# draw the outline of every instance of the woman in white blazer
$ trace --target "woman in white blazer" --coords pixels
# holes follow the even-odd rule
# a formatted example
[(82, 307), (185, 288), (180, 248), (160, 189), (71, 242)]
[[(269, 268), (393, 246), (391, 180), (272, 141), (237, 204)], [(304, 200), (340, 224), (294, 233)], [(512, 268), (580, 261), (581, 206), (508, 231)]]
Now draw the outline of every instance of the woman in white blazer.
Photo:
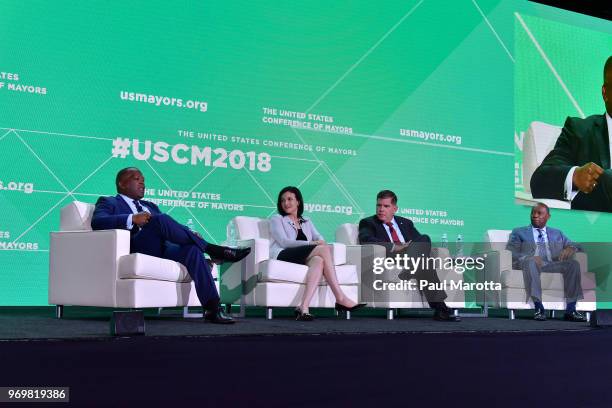
[(309, 312), (309, 305), (322, 276), (324, 276), (336, 299), (335, 309), (341, 311), (350, 311), (365, 306), (365, 303), (357, 304), (346, 296), (338, 283), (330, 246), (324, 241), (323, 236), (319, 233), (311, 220), (301, 216), (304, 209), (303, 199), (300, 190), (296, 187), (289, 186), (282, 189), (278, 195), (277, 206), (278, 214), (272, 216), (270, 220), (271, 237), (270, 248), (270, 257), (283, 261), (308, 265), (308, 271), (306, 281), (306, 289), (299, 307), (295, 309), (296, 320), (309, 321), (315, 319)]

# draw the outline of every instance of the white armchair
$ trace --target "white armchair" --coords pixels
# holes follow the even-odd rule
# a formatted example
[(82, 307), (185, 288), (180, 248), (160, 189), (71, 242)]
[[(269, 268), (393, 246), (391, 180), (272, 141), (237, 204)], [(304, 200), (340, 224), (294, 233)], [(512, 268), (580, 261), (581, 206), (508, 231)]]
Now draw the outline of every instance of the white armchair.
[[(485, 234), (484, 240), (486, 249), (492, 252), (493, 256), (488, 258), (489, 261), (494, 260), (494, 262), (487, 262), (485, 272), (485, 279), (496, 282), (501, 284), (501, 291), (492, 291), (491, 306), (509, 309), (509, 319), (514, 319), (515, 310), (534, 309), (532, 300), (527, 301), (526, 290), (522, 270), (512, 269), (512, 254), (506, 247), (511, 231), (507, 230), (488, 230)], [(558, 273), (541, 273), (542, 301), (545, 309), (553, 311), (560, 310), (565, 310), (566, 304), (564, 294), (564, 284), (562, 275)], [(595, 275), (588, 271), (587, 253), (577, 252), (573, 257), (580, 263), (581, 277), (581, 283), (583, 291), (584, 299), (577, 302), (577, 310), (590, 312), (596, 309), (596, 288)], [(586, 313), (588, 319), (591, 313)]]
[[(75, 201), (61, 209), (60, 232), (51, 232), (49, 280), (48, 292), (49, 304), (56, 305), (57, 317), (61, 318), (64, 305), (91, 306), (117, 308), (176, 307), (200, 306), (193, 283), (185, 267), (180, 263), (139, 253), (130, 254), (130, 232), (122, 229), (91, 231), (91, 220), (95, 205)], [(213, 275), (216, 279), (217, 269), (213, 267)]]
[(561, 131), (561, 127), (541, 122), (533, 121), (530, 125), (524, 137), (522, 153), (522, 175), (524, 191), (516, 191), (515, 196), (517, 203), (525, 205), (533, 205), (538, 202), (542, 202), (553, 208), (571, 209), (570, 203), (566, 201), (551, 199), (533, 199), (530, 188), (530, 181), (533, 174), (546, 156), (553, 148)]
[[(336, 232), (336, 240), (346, 245), (347, 262), (356, 265), (364, 286), (372, 284), (374, 275), (372, 262), (373, 258), (386, 257), (386, 250), (384, 246), (375, 244), (358, 245), (358, 225), (347, 223), (339, 226)], [(399, 300), (398, 295), (387, 291), (378, 292), (375, 301), (362, 297), (362, 301), (367, 302), (369, 307), (387, 309), (387, 318), (391, 320), (394, 316), (394, 309), (409, 308), (429, 308), (428, 302), (419, 291), (410, 290), (404, 291), (405, 297)], [(465, 307), (465, 294), (463, 290), (446, 290), (448, 296), (445, 302), (449, 308), (458, 309)], [(452, 269), (437, 269), (436, 271), (441, 282), (446, 281), (457, 281), (463, 278)], [(390, 269), (384, 272), (383, 279), (387, 282), (400, 282), (398, 276), (399, 270)], [(432, 257), (449, 257), (448, 248), (432, 248)]]
[[(251, 253), (240, 262), (232, 264), (221, 274), (222, 303), (240, 303), (242, 307), (247, 306), (259, 306), (267, 308), (267, 318), (271, 320), (274, 307), (294, 307), (299, 305), (305, 289), (307, 266), (269, 258), (270, 237), (269, 220), (260, 218), (243, 216), (237, 216), (229, 222), (234, 224), (237, 237), (236, 245), (251, 247)], [(346, 263), (346, 248), (343, 244), (332, 243), (334, 262), (339, 283), (346, 295), (352, 300), (357, 302), (359, 298), (359, 279), (356, 266)], [(323, 278), (311, 302), (311, 307), (333, 308), (335, 304), (335, 299), (331, 290)]]

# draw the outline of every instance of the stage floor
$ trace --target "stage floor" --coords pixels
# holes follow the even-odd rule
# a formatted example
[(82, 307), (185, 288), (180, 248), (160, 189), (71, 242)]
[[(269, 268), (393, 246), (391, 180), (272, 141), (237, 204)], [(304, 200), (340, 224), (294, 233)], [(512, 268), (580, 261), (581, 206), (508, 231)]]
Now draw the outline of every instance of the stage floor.
[[(299, 322), (294, 320), (289, 309), (278, 309), (273, 320), (267, 320), (262, 316), (238, 318), (235, 325), (216, 325), (205, 322), (200, 318), (184, 318), (179, 315), (180, 310), (174, 310), (175, 315), (169, 314), (158, 315), (152, 311), (147, 311), (145, 316), (146, 336), (212, 336), (283, 335), (408, 333), (485, 333), (508, 332), (581, 331), (592, 330), (588, 323), (574, 323), (564, 321), (560, 318), (550, 319), (544, 322), (538, 322), (531, 319), (531, 313), (526, 311), (515, 320), (509, 320), (503, 313), (496, 317), (480, 318), (464, 318), (461, 322), (453, 323), (433, 321), (430, 312), (403, 311), (403, 315), (392, 320), (387, 320), (383, 314), (372, 316), (371, 310), (367, 316), (354, 313), (351, 320), (329, 315), (318, 317), (314, 322)], [(55, 319), (53, 308), (0, 308), (0, 340), (33, 339), (60, 339), (105, 338), (110, 337), (109, 319), (112, 311), (108, 309), (76, 308), (66, 308), (65, 318)]]

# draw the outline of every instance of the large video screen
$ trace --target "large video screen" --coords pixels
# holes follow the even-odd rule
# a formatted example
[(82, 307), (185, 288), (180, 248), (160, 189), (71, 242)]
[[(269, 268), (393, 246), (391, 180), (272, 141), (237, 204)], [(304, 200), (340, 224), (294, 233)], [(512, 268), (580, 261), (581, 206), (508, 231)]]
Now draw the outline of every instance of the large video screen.
[[(375, 214), (376, 192), (390, 188), (399, 196), (399, 214), (411, 218), (419, 230), (438, 242), (444, 234), (451, 242), (461, 235), (465, 241), (480, 241), (488, 229), (509, 229), (529, 223), (529, 206), (515, 204), (515, 193), (522, 190), (522, 145), (518, 142), (534, 120), (561, 127), (565, 116), (576, 115), (576, 107), (549, 71), (522, 24), (528, 26), (586, 114), (602, 113), (600, 74), (610, 44), (610, 23), (523, 1), (484, 0), (462, 1), (406, 0), (378, 2), (156, 2), (144, 1), (56, 4), (48, 1), (2, 2), (0, 17), (0, 297), (0, 305), (46, 305), (50, 232), (59, 230), (61, 208), (76, 200), (94, 204), (99, 196), (115, 194), (115, 175), (122, 167), (137, 166), (146, 177), (146, 199), (216, 244), (226, 240), (226, 225), (234, 216), (268, 217), (276, 212), (277, 193), (287, 185), (299, 186), (304, 196), (306, 213), (329, 242), (333, 240), (337, 226)], [(577, 241), (608, 241), (612, 225), (611, 214), (553, 210), (552, 224)]]

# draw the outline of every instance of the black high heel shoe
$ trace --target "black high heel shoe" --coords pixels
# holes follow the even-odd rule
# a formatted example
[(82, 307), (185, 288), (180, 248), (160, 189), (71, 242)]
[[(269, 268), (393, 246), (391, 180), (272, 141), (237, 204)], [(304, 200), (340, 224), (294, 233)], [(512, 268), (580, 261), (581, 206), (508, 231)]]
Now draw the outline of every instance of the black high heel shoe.
[(303, 313), (299, 307), (297, 308), (295, 308), (294, 313), (296, 317), (296, 321), (312, 321), (314, 320), (314, 316), (312, 314), (308, 313)]
[(346, 311), (352, 312), (353, 311), (364, 307), (368, 304), (366, 303), (359, 303), (352, 307), (347, 307), (338, 303), (335, 303), (335, 310), (339, 312)]

